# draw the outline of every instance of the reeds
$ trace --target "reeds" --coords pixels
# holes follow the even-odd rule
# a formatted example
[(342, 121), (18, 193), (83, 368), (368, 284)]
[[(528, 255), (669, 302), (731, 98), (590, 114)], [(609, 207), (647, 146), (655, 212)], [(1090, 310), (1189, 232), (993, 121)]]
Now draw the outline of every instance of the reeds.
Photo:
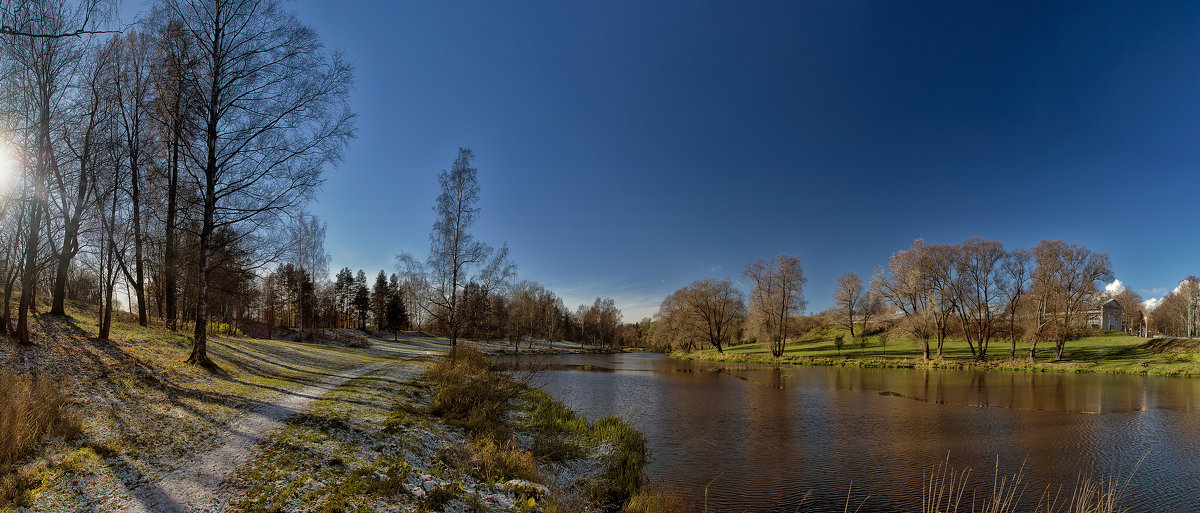
[(1015, 473), (1001, 477), (997, 458), (990, 493), (971, 490), (969, 502), (963, 503), (972, 469), (968, 468), (956, 469), (950, 466), (949, 455), (946, 460), (939, 462), (923, 473), (921, 513), (956, 513), (966, 511), (973, 513), (1014, 513), (1025, 511), (1036, 513), (1115, 513), (1127, 511), (1122, 505), (1123, 499), (1130, 489), (1133, 476), (1147, 456), (1142, 457), (1123, 481), (1120, 475), (1098, 476), (1092, 468), (1079, 473), (1074, 487), (1069, 497), (1065, 496), (1061, 487), (1055, 490), (1047, 486), (1038, 497), (1031, 510), (1025, 504), (1029, 485), (1026, 480), (1024, 463)]

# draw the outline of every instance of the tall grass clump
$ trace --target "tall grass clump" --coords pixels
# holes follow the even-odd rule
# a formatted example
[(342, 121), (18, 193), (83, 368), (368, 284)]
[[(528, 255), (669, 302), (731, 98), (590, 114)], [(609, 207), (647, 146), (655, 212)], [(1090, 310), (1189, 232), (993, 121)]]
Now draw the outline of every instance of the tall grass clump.
[(53, 437), (72, 438), (80, 433), (79, 420), (67, 404), (67, 399), (53, 382), (46, 379), (0, 372), (0, 504), (6, 504), (14, 500), (28, 484), (28, 477), (14, 471), (20, 462), (34, 452), (40, 444)]
[(460, 347), (432, 367), (427, 376), (435, 383), (435, 390), (430, 402), (430, 413), (439, 416), (448, 423), (462, 427), (474, 436), (484, 436), (499, 440), (508, 438), (504, 417), (509, 409), (509, 402), (519, 394), (520, 389), (517, 383), (505, 376), (492, 372), (492, 363), (480, 352), (472, 348)]
[(621, 513), (686, 513), (696, 511), (695, 505), (689, 503), (684, 495), (663, 488), (646, 486), (629, 498)]

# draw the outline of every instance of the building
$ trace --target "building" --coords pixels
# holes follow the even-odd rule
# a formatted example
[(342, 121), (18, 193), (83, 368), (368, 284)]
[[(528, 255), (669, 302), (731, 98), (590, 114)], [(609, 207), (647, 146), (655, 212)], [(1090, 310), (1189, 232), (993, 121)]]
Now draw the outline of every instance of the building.
[(1114, 299), (1111, 299), (1101, 304), (1098, 309), (1090, 310), (1084, 312), (1085, 320), (1085, 325), (1089, 327), (1110, 330), (1123, 330), (1123, 309), (1119, 302)]

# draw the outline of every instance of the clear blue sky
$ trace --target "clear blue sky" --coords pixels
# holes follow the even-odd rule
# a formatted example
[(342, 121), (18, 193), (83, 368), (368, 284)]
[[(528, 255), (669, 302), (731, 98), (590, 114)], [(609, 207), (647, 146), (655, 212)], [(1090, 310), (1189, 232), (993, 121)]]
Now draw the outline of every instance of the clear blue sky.
[(801, 257), (808, 280), (809, 312), (829, 307), (835, 277), (848, 270), (866, 275), (916, 238), (945, 243), (982, 235), (1012, 248), (1059, 237), (1110, 254), (1116, 277), (1147, 298), (1160, 295), (1188, 274), (1199, 273), (1196, 196), (1200, 179), (1200, 3), (1141, 5), (1113, 2), (684, 2), (373, 2), (305, 0), (291, 5), (331, 48), (342, 49), (358, 68), (355, 97), (360, 133), (340, 168), (330, 171), (314, 213), (327, 221), (333, 266), (391, 271), (397, 251), (426, 255), (438, 172), (450, 166), (460, 145), (475, 150), (482, 192), (477, 236), (497, 246), (507, 240), (522, 278), (536, 280), (562, 295), (571, 307), (600, 295), (613, 297), (629, 322), (653, 314), (664, 295), (701, 277), (740, 278), (746, 263), (783, 252)]

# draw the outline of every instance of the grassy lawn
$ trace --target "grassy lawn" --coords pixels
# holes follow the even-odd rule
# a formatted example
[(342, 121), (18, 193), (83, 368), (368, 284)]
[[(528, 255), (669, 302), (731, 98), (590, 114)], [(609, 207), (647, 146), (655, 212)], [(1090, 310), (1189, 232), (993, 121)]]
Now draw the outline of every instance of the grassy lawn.
[(0, 500), (0, 512), (23, 504), (33, 510), (120, 510), (133, 499), (127, 490), (136, 484), (155, 480), (178, 467), (190, 456), (211, 450), (240, 414), (284, 391), (302, 388), (337, 372), (392, 358), (397, 354), (384, 348), (359, 349), (330, 345), (221, 336), (209, 337), (209, 354), (225, 373), (219, 376), (185, 363), (191, 348), (191, 332), (139, 326), (128, 318), (114, 319), (110, 342), (96, 340), (97, 324), (94, 309), (74, 305), (67, 318), (41, 316), (34, 318), (35, 347), (19, 349), (8, 343), (0, 344), (0, 366), (14, 373), (32, 372), (55, 383), (77, 415), (81, 435), (71, 440), (50, 440), (13, 471), (18, 478), (5, 484), (10, 501)]
[[(866, 336), (866, 346), (860, 346), (857, 339), (851, 339), (846, 328), (828, 328), (790, 341), (782, 357), (775, 359), (764, 344), (746, 344), (724, 348), (724, 355), (711, 348), (686, 354), (676, 352), (675, 357), (754, 363), (774, 363), (887, 367), (959, 368), (1041, 371), (1123, 373), (1186, 376), (1200, 376), (1200, 345), (1197, 341), (1132, 337), (1119, 332), (1108, 332), (1067, 342), (1063, 359), (1055, 360), (1054, 342), (1038, 342), (1035, 362), (1028, 361), (1030, 342), (1017, 342), (1015, 359), (1009, 359), (1011, 347), (1009, 340), (994, 340), (989, 345), (987, 362), (975, 360), (966, 341), (949, 339), (944, 342), (942, 359), (924, 361), (918, 341), (889, 333)], [(840, 350), (836, 347), (835, 336), (844, 336), (845, 343)], [(931, 356), (936, 354), (935, 341), (930, 341)]]

